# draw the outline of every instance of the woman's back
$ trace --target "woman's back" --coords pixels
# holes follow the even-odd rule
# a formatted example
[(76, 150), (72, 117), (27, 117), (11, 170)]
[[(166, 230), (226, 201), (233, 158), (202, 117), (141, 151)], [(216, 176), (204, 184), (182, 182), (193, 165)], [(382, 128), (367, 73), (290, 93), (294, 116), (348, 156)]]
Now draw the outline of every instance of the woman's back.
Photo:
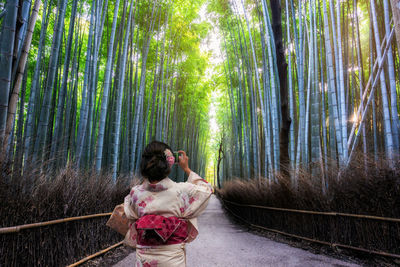
[[(197, 225), (195, 219), (206, 207), (206, 205), (212, 192), (212, 187), (204, 180), (195, 173), (191, 172), (186, 183), (176, 183), (170, 179), (166, 178), (156, 184), (152, 184), (147, 181), (140, 185), (133, 187), (129, 195), (125, 197), (124, 210), (127, 217), (135, 220), (147, 215), (161, 215), (165, 217), (169, 217), (174, 216), (180, 218), (189, 220), (189, 226), (188, 239), (184, 242), (191, 242), (197, 235)], [(135, 231), (133, 228), (131, 231)]]
[(212, 187), (198, 175), (188, 168), (188, 158), (184, 151), (180, 151), (179, 166), (188, 174), (188, 181), (184, 183), (176, 183), (167, 177), (174, 162), (172, 152), (168, 145), (160, 142), (152, 142), (146, 148), (142, 156), (141, 167), (141, 173), (146, 178), (142, 184), (132, 188), (130, 194), (125, 197), (124, 206), (124, 213), (130, 221), (129, 230), (125, 237), (125, 243), (136, 246), (137, 266), (164, 266), (168, 267), (179, 266), (186, 266), (185, 244), (195, 239), (198, 233), (197, 221), (196, 217), (205, 209), (212, 192)]
[(187, 183), (176, 183), (170, 179), (166, 178), (155, 184), (151, 184), (147, 181), (140, 185), (133, 187), (130, 193), (126, 198), (129, 202), (129, 204), (134, 210), (136, 214), (140, 217), (146, 214), (156, 214), (166, 216), (174, 216), (188, 218), (193, 215), (195, 209), (196, 211), (203, 200), (209, 197), (212, 191), (212, 187), (195, 173), (191, 171)]

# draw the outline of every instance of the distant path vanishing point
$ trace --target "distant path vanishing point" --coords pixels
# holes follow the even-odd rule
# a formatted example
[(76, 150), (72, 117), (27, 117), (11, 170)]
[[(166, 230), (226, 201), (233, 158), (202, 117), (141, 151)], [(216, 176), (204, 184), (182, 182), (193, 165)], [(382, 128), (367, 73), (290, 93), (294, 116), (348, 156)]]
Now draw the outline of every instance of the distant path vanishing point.
[[(281, 243), (253, 234), (238, 226), (230, 222), (223, 210), (219, 201), (213, 194), (207, 208), (204, 213), (200, 216), (198, 221), (200, 232), (196, 240), (186, 245), (187, 257), (187, 267), (244, 267), (271, 266), (276, 267), (285, 266), (333, 266), (337, 267), (342, 266), (361, 266), (356, 264), (350, 263), (323, 255), (313, 253)], [(127, 267), (135, 266), (135, 253), (132, 253), (114, 266), (117, 267)]]

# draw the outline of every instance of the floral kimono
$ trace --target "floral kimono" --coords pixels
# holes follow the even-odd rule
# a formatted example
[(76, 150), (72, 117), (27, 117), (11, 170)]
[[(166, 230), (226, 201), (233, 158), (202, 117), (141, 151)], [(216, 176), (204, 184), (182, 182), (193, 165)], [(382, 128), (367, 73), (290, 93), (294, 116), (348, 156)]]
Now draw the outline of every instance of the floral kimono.
[(156, 266), (161, 267), (186, 266), (185, 244), (195, 239), (198, 233), (197, 221), (196, 217), (206, 208), (209, 199), (212, 192), (212, 187), (208, 183), (195, 173), (191, 172), (186, 183), (176, 183), (167, 177), (156, 184), (151, 184), (146, 180), (143, 184), (133, 187), (129, 195), (125, 197), (124, 206), (124, 213), (130, 221), (129, 228), (124, 241), (132, 246), (136, 246), (136, 266)]

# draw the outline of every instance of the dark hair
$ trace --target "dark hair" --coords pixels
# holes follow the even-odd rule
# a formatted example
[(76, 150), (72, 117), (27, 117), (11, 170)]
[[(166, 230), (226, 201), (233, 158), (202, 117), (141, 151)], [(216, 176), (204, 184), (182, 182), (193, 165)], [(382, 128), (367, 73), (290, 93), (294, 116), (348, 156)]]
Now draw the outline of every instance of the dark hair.
[(157, 141), (153, 141), (147, 145), (142, 154), (140, 166), (140, 171), (143, 177), (147, 178), (151, 182), (161, 181), (163, 179), (168, 176), (171, 171), (164, 152), (167, 149), (172, 150), (168, 145), (162, 142)]

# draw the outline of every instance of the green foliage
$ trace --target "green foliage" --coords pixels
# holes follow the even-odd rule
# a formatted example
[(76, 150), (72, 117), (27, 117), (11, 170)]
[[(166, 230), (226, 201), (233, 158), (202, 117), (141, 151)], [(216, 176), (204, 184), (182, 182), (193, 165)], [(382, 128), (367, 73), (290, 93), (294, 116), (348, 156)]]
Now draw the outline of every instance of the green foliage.
[[(134, 17), (134, 25), (130, 33), (124, 83), (120, 138), (121, 142), (119, 162), (134, 148), (124, 149), (125, 145), (132, 146), (134, 138), (142, 138), (135, 148), (139, 154), (144, 145), (155, 137), (174, 144), (176, 148), (189, 149), (197, 153), (195, 166), (205, 168), (204, 149), (200, 149), (204, 144), (208, 134), (208, 112), (210, 104), (210, 92), (214, 89), (205, 73), (209, 66), (209, 53), (200, 48), (201, 42), (207, 37), (212, 25), (198, 15), (201, 8), (206, 4), (206, 0), (196, 1), (181, 0), (175, 1), (163, 0), (159, 1), (143, 0), (131, 1), (121, 0), (117, 18), (116, 40), (113, 47), (108, 47), (110, 37), (116, 0), (109, 0), (106, 10), (103, 0), (98, 8), (92, 0), (78, 1), (78, 11), (74, 28), (64, 110), (60, 123), (64, 129), (60, 139), (68, 141), (62, 149), (68, 152), (62, 156), (58, 156), (55, 166), (60, 167), (76, 159), (76, 150), (80, 136), (80, 124), (85, 120), (84, 112), (90, 112), (87, 116), (88, 122), (84, 135), (83, 168), (91, 167), (94, 160), (106, 71), (107, 56), (111, 48), (113, 52), (111, 86), (109, 97), (109, 106), (106, 119), (105, 145), (103, 157), (104, 170), (108, 170), (109, 163), (107, 156), (111, 148), (111, 138), (114, 130), (117, 91), (115, 87), (122, 67), (117, 60), (121, 55), (127, 16), (130, 4), (136, 6)], [(36, 134), (49, 66), (49, 61), (52, 54), (51, 48), (58, 11), (57, 0), (49, 0), (45, 11), (43, 3), (40, 7), (38, 18), (34, 31), (28, 61), (25, 103), (34, 102), (32, 135)], [(69, 2), (67, 6), (56, 76), (55, 87), (52, 103), (57, 103), (59, 95), (59, 86), (63, 76), (64, 58), (73, 2)], [(40, 41), (44, 42), (42, 60), (38, 70), (39, 74), (37, 98), (30, 99), (39, 45)], [(137, 137), (132, 136), (134, 127), (133, 120), (136, 112), (143, 114), (147, 121), (140, 121)], [(150, 40), (147, 60), (145, 62), (143, 56), (148, 36)], [(55, 123), (56, 106), (51, 109), (50, 123)], [(98, 46), (97, 66), (93, 66), (93, 56), (96, 46)], [(145, 79), (143, 96), (138, 95), (142, 77)], [(54, 128), (54, 124), (48, 131), (50, 149)], [(186, 132), (191, 137), (173, 136), (173, 132)], [(143, 108), (137, 111), (138, 102), (142, 96)], [(198, 126), (191, 133), (188, 129), (193, 122)], [(127, 172), (120, 162), (119, 173)], [(48, 23), (46, 30), (41, 36), (41, 29)], [(160, 133), (160, 126), (165, 128), (164, 133)], [(24, 160), (29, 160), (30, 150)], [(92, 54), (90, 59), (87, 54), (89, 50)], [(90, 24), (94, 13), (93, 25)], [(167, 120), (170, 125), (163, 125)], [(43, 20), (44, 12), (48, 13)]]
[[(145, 127), (138, 132), (147, 135), (136, 148), (140, 152), (141, 146), (153, 138), (161, 126), (169, 131), (165, 140), (186, 149), (191, 142), (200, 148), (210, 135), (210, 108), (215, 106), (217, 123), (221, 126), (217, 134), (224, 136), (227, 142), (238, 143), (239, 135), (250, 134), (255, 131), (253, 136), (248, 136), (252, 143), (258, 134), (260, 150), (264, 140), (260, 105), (255, 74), (255, 64), (259, 72), (262, 98), (272, 94), (271, 81), (277, 82), (277, 78), (266, 77), (265, 73), (270, 70), (267, 46), (264, 52), (261, 34), (264, 30), (265, 45), (269, 43), (274, 49), (271, 29), (266, 25), (261, 2), (252, 0), (244, 1), (248, 22), (244, 16), (241, 1), (215, 0), (206, 1), (172, 0), (153, 1), (149, 0), (121, 1), (118, 13), (116, 41), (114, 47), (108, 47), (116, 0), (109, 0), (107, 9), (103, 9), (95, 15), (92, 34), (97, 36), (99, 43), (97, 65), (87, 72), (87, 68), (92, 62), (87, 56), (88, 49), (94, 54), (94, 43), (90, 44), (91, 15), (95, 13), (92, 0), (78, 1), (78, 14), (75, 24), (71, 55), (76, 61), (74, 67), (70, 61), (65, 110), (69, 104), (74, 117), (61, 137), (69, 141), (66, 158), (60, 166), (74, 160), (79, 124), (82, 120), (81, 111), (84, 104), (89, 106), (84, 90), (85, 80), (89, 90), (93, 90), (90, 126), (86, 127), (92, 136), (85, 140), (85, 167), (91, 166), (98, 134), (98, 123), (104, 85), (108, 51), (113, 51), (111, 86), (106, 141), (113, 135), (116, 105), (118, 77), (122, 67), (118, 61), (123, 43), (127, 15), (130, 5), (136, 5), (133, 27), (129, 37), (127, 66), (125, 71), (124, 92), (121, 127), (121, 139), (127, 138), (122, 142), (120, 158), (124, 157), (123, 153), (132, 153), (133, 147), (123, 151), (123, 146), (133, 146), (132, 121), (136, 112), (140, 112), (146, 120), (139, 123)], [(41, 40), (45, 43), (41, 64), (39, 69), (38, 90), (34, 113), (34, 131), (36, 131), (47, 77), (56, 20), (58, 13), (58, 0), (48, 0), (47, 31), (40, 37), (40, 31), (45, 25), (41, 18), (45, 8), (42, 3), (34, 31), (28, 61), (25, 103), (29, 104), (33, 81), (39, 44)], [(303, 5), (302, 18), (306, 46), (300, 54), (294, 47), (295, 31), (300, 31), (300, 2), (294, 1), (294, 11), (282, 1), (282, 28), (286, 31), (286, 9), (289, 9), (289, 25), (292, 42), (291, 47), (293, 93), (296, 112), (293, 121), (296, 130), (299, 124), (298, 110), (307, 103), (300, 103), (299, 87), (298, 58), (302, 55), (303, 73), (303, 86), (308, 87), (309, 60), (311, 51), (309, 46), (311, 10), (309, 4)], [(352, 111), (359, 102), (357, 78), (360, 70), (349, 65), (355, 64), (356, 50), (353, 33), (354, 19), (352, 2), (342, 3), (343, 13), (341, 19), (347, 23), (342, 26), (345, 63), (350, 71), (347, 76), (348, 108)], [(370, 31), (371, 25), (369, 5), (366, 1), (357, 1), (358, 21), (364, 78), (370, 75), (370, 65), (376, 61), (370, 58)], [(63, 76), (64, 59), (72, 5), (69, 0), (66, 13), (53, 99), (57, 104), (59, 86)], [(319, 43), (324, 41), (322, 6), (322, 1), (315, 0), (318, 60), (326, 61), (326, 48)], [(201, 44), (217, 28), (224, 61), (216, 64), (212, 63), (212, 53)], [(173, 132), (185, 131), (193, 123), (199, 126), (197, 140), (174, 140)], [(143, 109), (137, 111), (138, 91), (142, 77), (142, 68), (145, 64), (143, 72), (144, 84)], [(148, 35), (150, 39), (148, 57), (144, 63), (143, 55)], [(272, 103), (279, 104), (277, 100), (264, 105), (267, 113), (271, 111)], [(328, 104), (330, 96), (326, 93), (325, 98), (327, 118), (329, 113)], [(213, 148), (207, 147), (198, 156), (212, 153)], [(56, 107), (52, 107), (51, 123), (55, 122)], [(49, 128), (48, 137), (53, 137), (53, 126)], [(67, 112), (62, 119), (62, 124), (67, 123)], [(168, 125), (159, 124), (160, 117), (165, 121)], [(326, 84), (327, 72), (325, 68), (323, 72)], [(253, 52), (250, 42), (250, 31), (253, 44)], [(0, 0), (0, 11), (5, 2)], [(266, 10), (271, 12), (268, 0)], [(382, 7), (378, 7), (378, 12), (383, 12)], [(101, 0), (101, 8), (106, 8)], [(284, 42), (288, 38), (284, 32)], [(104, 169), (108, 168), (106, 159)], [(378, 107), (381, 100), (378, 95)], [(256, 63), (252, 56), (254, 51)], [(275, 56), (272, 50), (272, 61)], [(106, 148), (103, 157), (108, 153)], [(226, 150), (234, 150), (232, 146)], [(330, 35), (333, 29), (330, 25)]]

